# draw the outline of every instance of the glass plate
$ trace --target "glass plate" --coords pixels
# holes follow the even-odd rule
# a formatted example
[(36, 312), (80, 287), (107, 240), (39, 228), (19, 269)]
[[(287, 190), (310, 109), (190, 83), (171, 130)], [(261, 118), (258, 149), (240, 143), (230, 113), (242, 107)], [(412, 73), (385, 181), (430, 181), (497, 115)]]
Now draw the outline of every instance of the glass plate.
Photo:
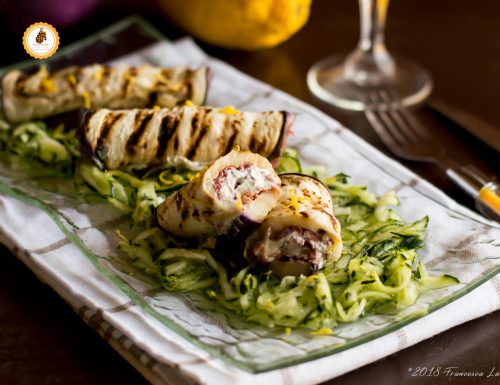
[[(0, 159), (0, 191), (44, 210), (102, 274), (148, 314), (160, 321), (163, 325), (205, 351), (249, 372), (257, 373), (294, 365), (345, 350), (389, 333), (461, 297), (500, 272), (500, 230), (468, 210), (458, 206), (430, 186), (379, 154), (354, 135), (315, 109), (261, 83), (244, 76), (225, 64), (214, 59), (206, 58), (205, 62), (214, 70), (216, 77), (212, 83), (208, 103), (212, 105), (232, 105), (249, 110), (286, 109), (296, 113), (295, 134), (289, 144), (298, 149), (305, 164), (323, 164), (331, 174), (343, 171), (352, 176), (353, 183), (367, 184), (378, 195), (389, 189), (396, 189), (402, 203), (397, 212), (408, 222), (430, 213), (431, 219), (425, 246), (420, 252), (420, 258), (426, 262), (430, 274), (453, 274), (461, 280), (460, 285), (430, 292), (420, 297), (417, 304), (397, 316), (368, 315), (356, 322), (338, 325), (332, 335), (312, 337), (309, 330), (296, 330), (288, 337), (282, 328), (270, 329), (247, 322), (242, 318), (221, 308), (199, 293), (170, 293), (161, 290), (158, 283), (133, 268), (116, 253), (116, 229), (127, 231), (128, 219), (105, 203), (89, 204), (71, 194), (72, 183), (47, 177), (29, 178), (25, 172)], [(112, 60), (166, 38), (145, 21), (135, 16), (124, 20), (61, 50), (46, 62), (51, 69), (73, 64), (81, 65)], [(30, 60), (0, 69), (0, 74), (11, 68), (28, 70), (40, 63)], [(234, 90), (233, 84), (246, 83), (245, 91)], [(97, 243), (95, 234), (103, 235)], [(447, 227), (446, 236), (441, 232)]]

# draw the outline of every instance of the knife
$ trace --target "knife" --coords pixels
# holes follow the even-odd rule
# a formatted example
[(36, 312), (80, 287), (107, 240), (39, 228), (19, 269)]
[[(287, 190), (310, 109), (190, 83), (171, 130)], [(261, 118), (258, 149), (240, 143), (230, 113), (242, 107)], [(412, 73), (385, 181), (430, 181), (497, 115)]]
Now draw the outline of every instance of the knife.
[(476, 116), (448, 103), (438, 99), (433, 99), (428, 102), (428, 107), (442, 116), (455, 123), (468, 132), (479, 139), (490, 147), (494, 149), (498, 152), (500, 152), (500, 129), (498, 129)]

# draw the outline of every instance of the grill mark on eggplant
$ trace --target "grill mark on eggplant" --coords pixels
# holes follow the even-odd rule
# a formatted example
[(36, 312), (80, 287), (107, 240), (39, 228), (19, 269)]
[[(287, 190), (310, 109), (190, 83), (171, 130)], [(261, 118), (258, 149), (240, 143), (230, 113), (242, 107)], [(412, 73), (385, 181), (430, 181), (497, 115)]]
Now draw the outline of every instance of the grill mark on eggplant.
[(221, 156), (225, 155), (230, 152), (233, 148), (236, 138), (240, 132), (240, 128), (241, 122), (237, 120), (232, 120), (227, 119), (226, 122), (226, 126), (229, 121), (229, 127), (225, 127), (230, 129), (232, 133), (229, 138), (223, 153), (219, 155), (221, 155)]
[(168, 68), (165, 68), (160, 71), (160, 72), (162, 76), (166, 79), (171, 79), (173, 76), (173, 72), (172, 70)]
[[(149, 94), (148, 99), (147, 106), (150, 107), (154, 107), (157, 103), (158, 97), (158, 93), (157, 91), (153, 91)], [(153, 89), (157, 89), (157, 88), (159, 84), (158, 82), (154, 85)]]
[(256, 146), (258, 145), (257, 137), (256, 133), (258, 128), (258, 122), (256, 119), (252, 125), (252, 133), (249, 144), (249, 150), (255, 153), (260, 153), (256, 150)]
[[(82, 71), (80, 67), (76, 67), (73, 72), (69, 75), (67, 77), (67, 81), (71, 90), (74, 91), (76, 90), (79, 80), (80, 74), (81, 76), (81, 71)], [(74, 76), (74, 77), (76, 81), (74, 82), (70, 81), (69, 78), (71, 75)]]
[(66, 68), (63, 67), (50, 72), (48, 77), (56, 79), (56, 78), (61, 77), (61, 74), (64, 74), (68, 70), (67, 66)]
[(126, 148), (128, 153), (135, 153), (135, 147), (139, 142), (142, 136), (146, 131), (147, 127), (153, 116), (153, 114), (145, 111), (144, 113), (137, 113), (135, 117), (134, 124), (134, 128), (126, 143)]
[(205, 119), (205, 112), (203, 109), (199, 109), (195, 115), (192, 119), (191, 126), (192, 131), (191, 136), (192, 139), (186, 151), (186, 155), (185, 155), (187, 159), (192, 159), (196, 153), (201, 141), (207, 133), (209, 128)]
[(208, 132), (208, 125), (202, 123), (202, 127), (200, 132), (198, 136), (192, 146), (187, 155), (187, 159), (193, 159), (195, 155), (198, 148), (201, 142)]
[(193, 90), (192, 77), (191, 75), (192, 71), (188, 70), (184, 72), (183, 81), (182, 81), (186, 88), (185, 99), (192, 99), (193, 94)]
[(225, 149), (222, 155), (225, 155), (229, 153), (232, 149), (238, 133), (236, 130), (230, 137), (228, 141)]
[(216, 212), (212, 209), (207, 209), (202, 212), (202, 214), (207, 217), (213, 216), (212, 215)]
[(183, 202), (182, 195), (181, 193), (177, 193), (176, 197), (175, 198), (175, 203), (178, 210), (180, 210), (181, 207)]
[(16, 94), (23, 97), (30, 97), (29, 94), (26, 93), (24, 89), (24, 85), (25, 81), (28, 77), (25, 73), (21, 73), (21, 74), (17, 79), (15, 83), (14, 92)]
[(28, 77), (25, 73), (21, 73), (17, 79), (15, 83), (15, 87), (16, 89), (21, 87), (24, 85), (20, 84), (20, 83), (25, 81)]
[(190, 207), (186, 206), (182, 209), (181, 214), (181, 218), (183, 221), (186, 220), (189, 215), (189, 208)]
[[(253, 152), (264, 155), (264, 150), (266, 150), (266, 145), (267, 145), (265, 141), (260, 141)], [(265, 154), (266, 157), (270, 154), (266, 151)]]
[[(184, 110), (180, 109), (178, 116), (174, 116), (173, 120), (174, 118), (172, 129), (172, 137), (175, 135), (173, 143), (173, 153), (177, 152), (179, 145), (178, 129), (179, 125), (183, 118), (184, 114)], [(168, 148), (168, 143), (167, 146)]]
[(17, 80), (16, 83), (14, 93), (19, 96), (27, 99), (34, 98), (39, 98), (50, 99), (50, 95), (46, 94), (42, 92), (27, 92), (25, 88), (25, 83), (29, 82), (31, 78), (35, 77), (36, 73), (31, 75), (27, 75), (23, 73)]
[(134, 78), (137, 74), (137, 68), (135, 67), (131, 67), (127, 69), (124, 74), (124, 82), (122, 86), (122, 89), (123, 95), (126, 95), (126, 92), (133, 76)]
[(105, 87), (106, 84), (110, 78), (111, 70), (112, 69), (108, 66), (103, 66), (103, 71), (102, 76), (99, 83), (99, 87)]
[[(69, 87), (72, 91), (76, 90), (77, 84), (78, 86), (78, 81), (76, 75), (77, 70), (76, 72), (76, 70), (74, 71), (66, 77), (66, 82), (67, 82)], [(70, 76), (73, 76), (75, 80), (74, 82), (70, 80)]]
[[(280, 134), (277, 142), (275, 148), (274, 148), (269, 156), (270, 160), (276, 158), (280, 156), (284, 141), (285, 141), (287, 133), (287, 127), (288, 123), (289, 115), (286, 111), (280, 111), (280, 112), (282, 116), (282, 124), (280, 128)], [(293, 121), (293, 115), (292, 117), (292, 123)]]
[(94, 116), (94, 112), (91, 110), (83, 110), (82, 114), (83, 118), (83, 122), (82, 123), (85, 133), (86, 134), (87, 134), (90, 128), (89, 125), (90, 119)]
[(158, 160), (162, 159), (167, 148), (169, 142), (171, 138), (175, 131), (174, 126), (175, 118), (168, 114), (163, 117), (160, 123), (160, 127), (157, 140), (158, 140), (158, 144), (156, 156)]
[(106, 146), (105, 144), (112, 127), (123, 115), (120, 113), (116, 113), (112, 114), (107, 114), (101, 126), (101, 130), (96, 144), (96, 148), (95, 153), (97, 158), (104, 163), (105, 163), (107, 157)]

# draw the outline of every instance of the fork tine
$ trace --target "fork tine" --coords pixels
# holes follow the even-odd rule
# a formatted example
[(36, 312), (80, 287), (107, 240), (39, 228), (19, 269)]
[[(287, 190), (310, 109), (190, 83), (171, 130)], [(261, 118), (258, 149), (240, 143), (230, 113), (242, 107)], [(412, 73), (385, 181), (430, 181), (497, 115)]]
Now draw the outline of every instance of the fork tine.
[(365, 111), (365, 115), (369, 122), (385, 145), (390, 148), (393, 148), (399, 145), (394, 138), (389, 132), (383, 122), (373, 109), (369, 109)]
[[(398, 127), (402, 135), (406, 137), (406, 142), (410, 142), (414, 144), (419, 142), (419, 137), (417, 134), (415, 127), (415, 119), (408, 119), (411, 114), (407, 113), (407, 110), (403, 108), (396, 109), (398, 110), (391, 109), (387, 110), (387, 114), (394, 120), (396, 127)], [(388, 104), (391, 102), (391, 98), (386, 90), (379, 90), (380, 96), (384, 103)]]
[[(376, 109), (373, 113), (378, 116), (384, 129), (393, 137), (395, 142), (400, 145), (404, 145), (408, 143), (408, 140), (404, 134), (400, 130), (393, 120), (390, 113), (384, 109), (382, 110)], [(376, 106), (384, 102), (380, 95), (376, 92), (369, 94), (370, 99), (374, 102)]]
[(408, 122), (409, 126), (413, 128), (413, 131), (417, 137), (417, 138), (421, 138), (425, 140), (430, 139), (432, 139), (432, 136), (430, 132), (426, 126), (422, 124), (419, 120), (414, 117), (414, 115), (404, 108), (402, 108), (400, 112), (401, 114), (406, 120)]

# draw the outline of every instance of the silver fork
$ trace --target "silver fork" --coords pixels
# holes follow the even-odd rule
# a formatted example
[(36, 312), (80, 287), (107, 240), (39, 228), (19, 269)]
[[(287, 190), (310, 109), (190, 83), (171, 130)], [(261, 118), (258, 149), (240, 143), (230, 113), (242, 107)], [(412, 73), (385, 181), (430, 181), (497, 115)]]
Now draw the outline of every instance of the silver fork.
[(441, 168), (453, 182), (475, 199), (477, 209), (486, 217), (500, 221), (500, 189), (498, 185), (487, 178), (478, 170), (472, 166), (460, 166), (453, 163), (447, 158), (444, 146), (432, 136), (428, 129), (416, 119), (414, 115), (405, 108), (394, 109), (387, 106), (391, 106), (391, 97), (387, 90), (383, 89), (372, 93), (368, 96), (371, 103), (369, 108), (365, 110), (365, 115), (373, 128), (384, 143), (395, 155), (407, 160), (430, 162)]

